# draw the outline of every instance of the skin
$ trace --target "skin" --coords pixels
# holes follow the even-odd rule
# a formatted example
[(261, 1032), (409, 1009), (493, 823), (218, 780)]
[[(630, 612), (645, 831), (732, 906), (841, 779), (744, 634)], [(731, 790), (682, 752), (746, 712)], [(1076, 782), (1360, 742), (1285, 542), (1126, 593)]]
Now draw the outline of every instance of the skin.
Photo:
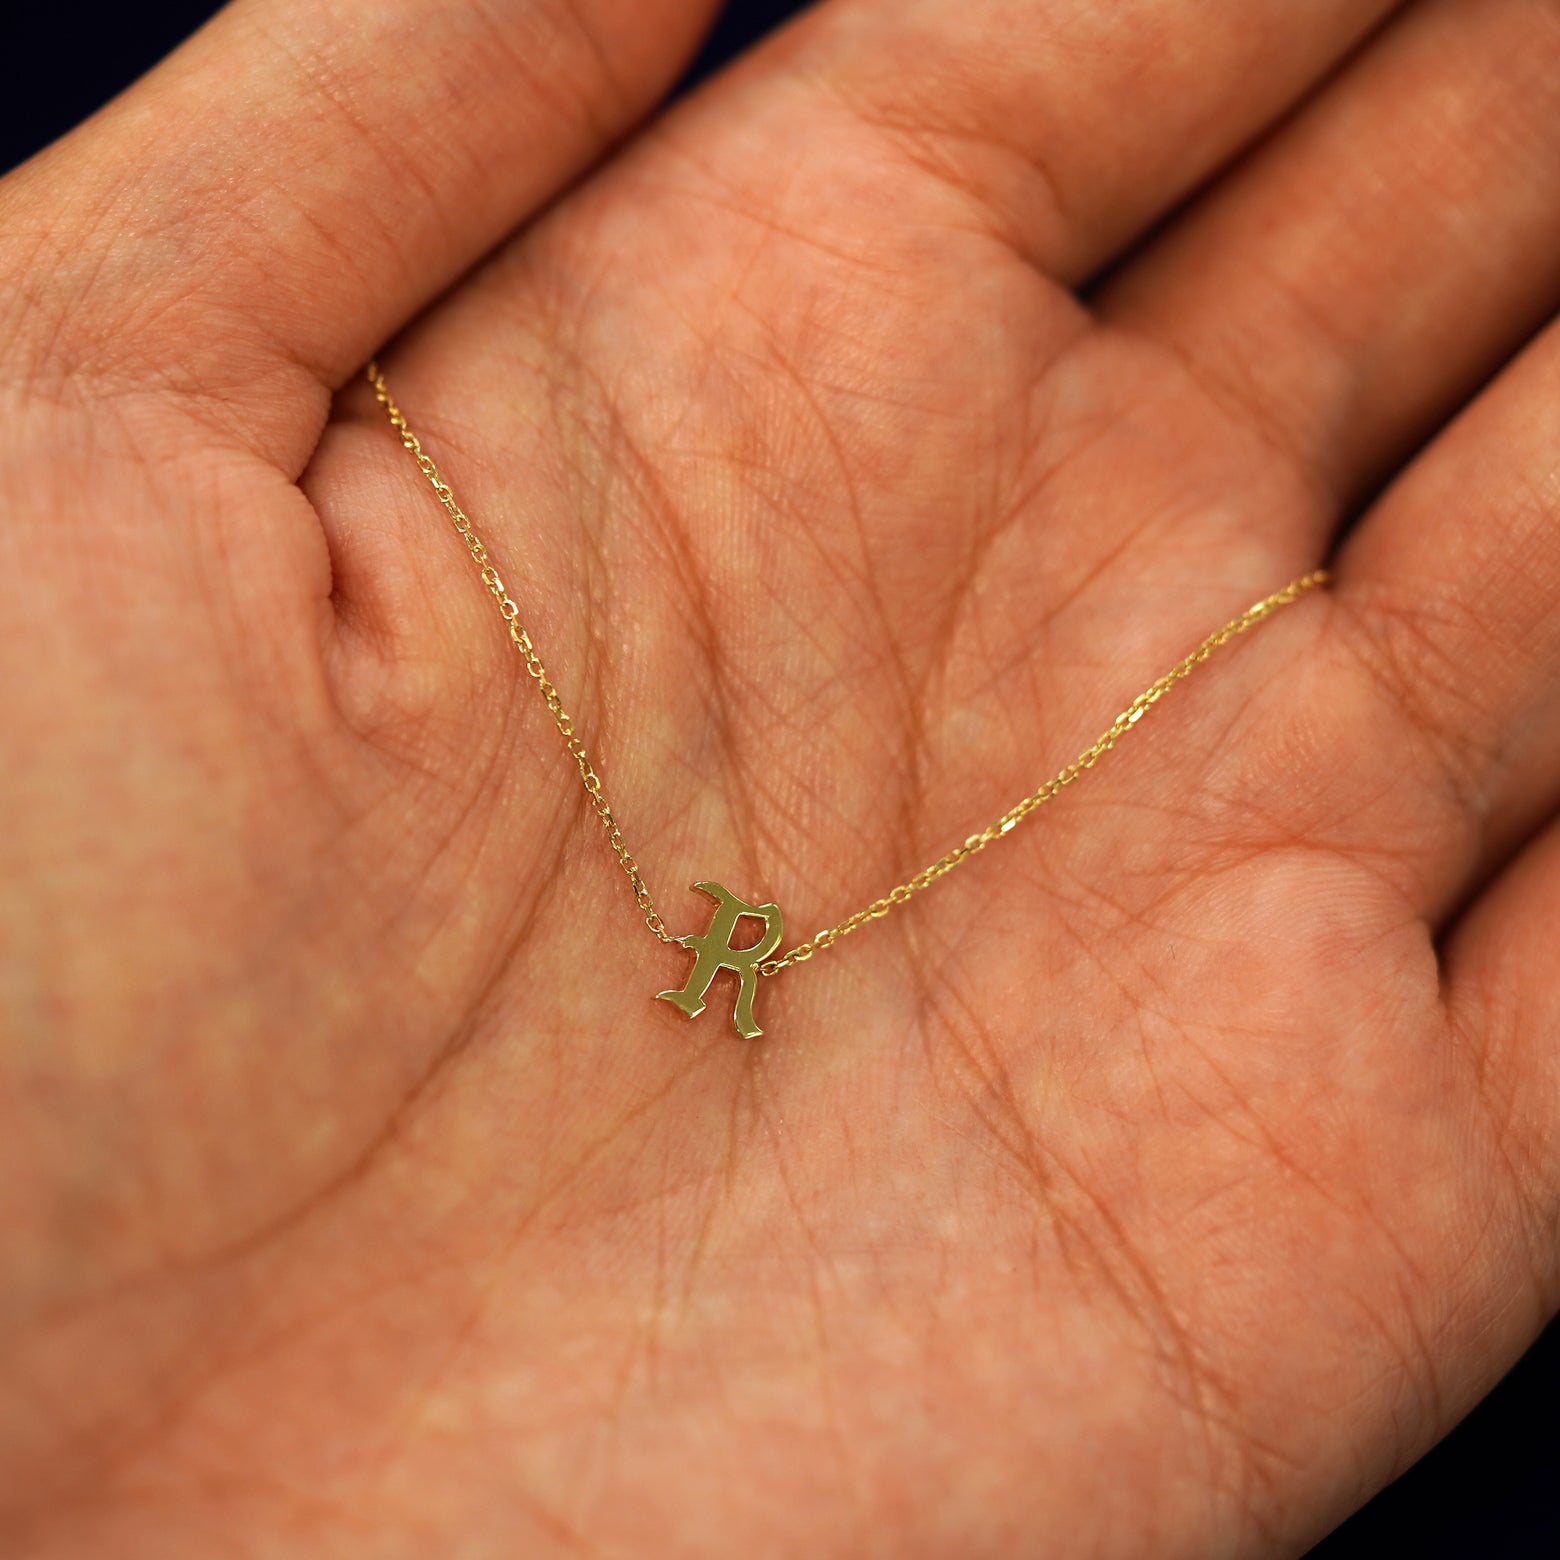
[[(1538, 0), (1050, 0), (828, 0), (687, 101), (645, 121), (708, 18), (694, 0), (241, 0), (124, 99), (0, 184), (0, 1231), (0, 1548), (17, 1557), (678, 1555), (1215, 1557), (1295, 1555), (1434, 1441), (1492, 1384), (1560, 1303), (1560, 332), (1560, 9)], [(1327, 557), (1337, 579), (1215, 657), (1066, 794), (930, 893), (758, 991), (761, 1041), (734, 1037), (726, 976), (695, 1023), (651, 999), (689, 966), (646, 934), (557, 737), (460, 543), (358, 375), (383, 352), (392, 387), (482, 533), (584, 735), (671, 929), (708, 924), (697, 878), (782, 905), (792, 941), (864, 905), (1032, 791), (1209, 630)]]

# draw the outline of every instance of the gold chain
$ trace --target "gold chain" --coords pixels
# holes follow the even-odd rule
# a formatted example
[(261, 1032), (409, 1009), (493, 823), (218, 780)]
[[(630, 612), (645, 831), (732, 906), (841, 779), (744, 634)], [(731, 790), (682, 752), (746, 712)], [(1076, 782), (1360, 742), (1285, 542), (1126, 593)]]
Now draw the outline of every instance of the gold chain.
[(1254, 605), (1201, 642), (1190, 654), (1136, 697), (1089, 747), (1056, 775), (985, 828), (870, 905), (784, 954), (759, 967), (767, 975), (788, 965), (803, 962), (870, 921), (881, 918), (1011, 831), (1024, 819), (1091, 768), (1163, 695), (1223, 645), (1314, 588), (1328, 583), (1329, 572), (1319, 569), (1299, 578)]
[[(1320, 568), (1297, 579), (1252, 606), (1213, 633), (1171, 669), (1138, 695), (1091, 745), (1055, 775), (982, 830), (863, 909), (787, 951), (756, 966), (766, 977), (813, 957), (870, 922), (883, 917), (1016, 828), (1019, 823), (1094, 766), (1168, 692), (1221, 647), (1308, 592), (1329, 582), (1329, 572)], [(680, 941), (668, 932), (620, 830), (597, 771), (519, 615), (519, 610), (491, 563), (487, 549), (391, 395), (377, 362), (368, 365), (367, 377), (390, 422), (430, 483), (479, 569), (483, 583), (496, 600), (511, 639), (536, 684), (577, 767), (588, 799), (629, 882), (648, 927), (663, 944)]]

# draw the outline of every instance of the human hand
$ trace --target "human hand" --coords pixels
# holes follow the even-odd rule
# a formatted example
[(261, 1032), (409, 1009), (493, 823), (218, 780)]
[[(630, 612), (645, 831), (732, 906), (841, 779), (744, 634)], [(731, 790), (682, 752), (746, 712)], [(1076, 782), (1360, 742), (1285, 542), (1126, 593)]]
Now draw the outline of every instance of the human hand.
[[(0, 1163), (6, 1254), (0, 1533), (24, 1556), (701, 1554), (1204, 1556), (1293, 1554), (1448, 1428), (1555, 1308), (1560, 1175), (1560, 339), (1537, 333), (1560, 299), (1560, 15), (1538, 0), (1126, 0), (1126, 4), (828, 0), (557, 199), (672, 80), (710, 6), (681, 0), (332, 5), (243, 0), (121, 102), (0, 185), (6, 335), (0, 662)], [(1054, 806), (924, 897), (761, 991), (762, 1041), (734, 1040), (723, 1002), (691, 1026), (652, 997), (688, 967), (649, 938), (471, 563), (356, 372), (379, 344), (520, 223), (529, 224), (412, 326), (384, 358), (394, 391), (486, 538), (584, 732), (672, 930), (703, 925), (697, 877), (780, 903), (798, 935), (858, 908), (1032, 790), (1202, 635), (1339, 546), (1335, 583), (1223, 653)]]

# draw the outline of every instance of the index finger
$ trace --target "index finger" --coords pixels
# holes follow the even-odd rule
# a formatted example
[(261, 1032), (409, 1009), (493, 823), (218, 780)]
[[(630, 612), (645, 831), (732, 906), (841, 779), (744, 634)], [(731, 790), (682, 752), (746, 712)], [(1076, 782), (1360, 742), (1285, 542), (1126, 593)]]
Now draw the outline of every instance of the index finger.
[(29, 299), (16, 336), (23, 372), (134, 381), (152, 367), (162, 381), (218, 397), (245, 383), (256, 442), (272, 447), (296, 412), (302, 375), (336, 385), (407, 318), (583, 169), (655, 101), (692, 49), (714, 0), (343, 0), (237, 0), (120, 100), (0, 184), (0, 252), (22, 258), (18, 287)]

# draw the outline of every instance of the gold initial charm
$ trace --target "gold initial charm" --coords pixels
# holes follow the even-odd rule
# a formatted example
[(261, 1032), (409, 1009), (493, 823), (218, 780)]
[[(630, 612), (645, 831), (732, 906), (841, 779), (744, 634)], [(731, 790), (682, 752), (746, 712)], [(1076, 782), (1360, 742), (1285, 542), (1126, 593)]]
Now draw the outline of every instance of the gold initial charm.
[[(741, 900), (716, 882), (701, 881), (692, 887), (717, 902), (707, 933), (681, 937), (676, 941), (698, 955), (683, 989), (659, 992), (657, 999), (669, 1001), (688, 1018), (697, 1017), (705, 1008), (704, 998), (715, 976), (722, 968), (736, 972), (741, 986), (733, 1008), (733, 1023), (743, 1038), (755, 1038), (763, 1032), (753, 1018), (752, 1005), (758, 978), (757, 966), (774, 952), (783, 936), (781, 910), (773, 903), (754, 905)], [(730, 941), (739, 919), (752, 916), (766, 923), (761, 941), (749, 948), (733, 948)]]

